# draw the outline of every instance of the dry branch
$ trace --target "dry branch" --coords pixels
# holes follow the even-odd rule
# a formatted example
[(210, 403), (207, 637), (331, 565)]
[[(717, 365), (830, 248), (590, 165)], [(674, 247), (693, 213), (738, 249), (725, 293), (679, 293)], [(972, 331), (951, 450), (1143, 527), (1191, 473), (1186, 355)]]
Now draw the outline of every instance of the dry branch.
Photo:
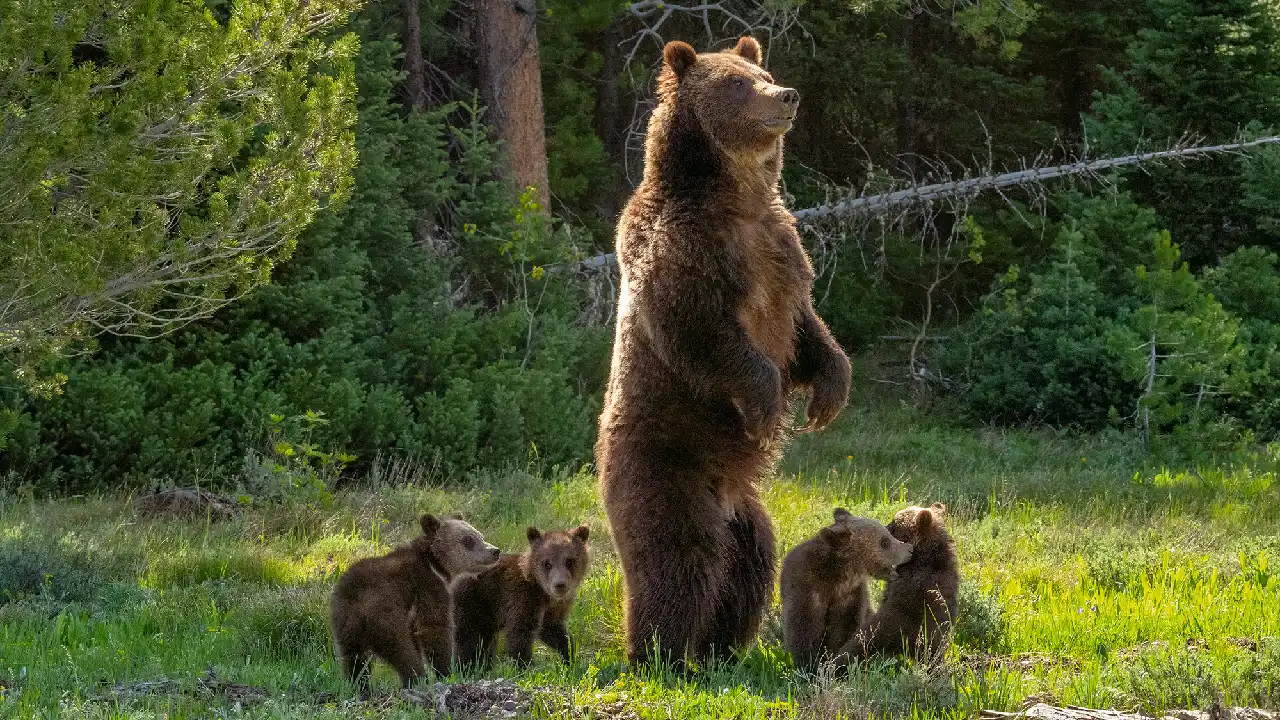
[(1048, 180), (1075, 175), (1095, 175), (1101, 172), (1121, 167), (1225, 153), (1238, 152), (1255, 147), (1280, 143), (1280, 135), (1247, 141), (1206, 146), (1178, 146), (1165, 150), (1092, 160), (1080, 160), (1066, 164), (1044, 167), (1031, 166), (1020, 170), (928, 185), (919, 185), (888, 193), (861, 197), (796, 211), (792, 213), (801, 224), (827, 218), (882, 212), (898, 206), (924, 204), (956, 197), (973, 196), (983, 192), (1009, 187), (1043, 183)]
[[(801, 226), (825, 220), (840, 220), (858, 216), (884, 215), (897, 208), (929, 207), (935, 204), (973, 198), (987, 192), (1000, 192), (1008, 187), (1039, 186), (1050, 180), (1073, 176), (1095, 176), (1105, 171), (1123, 167), (1189, 159), (1227, 153), (1236, 153), (1262, 146), (1280, 144), (1280, 136), (1270, 136), (1246, 141), (1212, 145), (1177, 145), (1170, 149), (1092, 160), (1082, 160), (1051, 166), (1031, 165), (1018, 170), (929, 184), (917, 184), (895, 191), (858, 197), (794, 211), (793, 215)], [(580, 264), (583, 269), (597, 269), (617, 266), (614, 253), (603, 253), (586, 259)]]

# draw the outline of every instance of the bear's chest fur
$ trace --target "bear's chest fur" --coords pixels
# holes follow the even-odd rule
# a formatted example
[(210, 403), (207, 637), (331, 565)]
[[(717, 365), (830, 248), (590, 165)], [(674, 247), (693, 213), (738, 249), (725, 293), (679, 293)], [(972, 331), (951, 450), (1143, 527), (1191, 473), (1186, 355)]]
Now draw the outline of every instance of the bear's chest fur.
[(788, 366), (795, 358), (798, 320), (804, 308), (812, 281), (812, 270), (794, 229), (789, 220), (778, 217), (775, 213), (767, 213), (764, 217), (753, 220), (741, 220), (733, 226), (731, 243), (744, 280), (744, 297), (737, 310), (738, 320), (753, 343), (785, 373)]

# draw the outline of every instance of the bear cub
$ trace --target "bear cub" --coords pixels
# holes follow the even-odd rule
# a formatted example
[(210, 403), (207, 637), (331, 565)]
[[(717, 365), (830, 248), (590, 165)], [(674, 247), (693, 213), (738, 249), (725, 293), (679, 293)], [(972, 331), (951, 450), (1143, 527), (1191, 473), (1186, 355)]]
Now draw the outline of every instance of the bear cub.
[(888, 582), (879, 608), (865, 624), (859, 638), (864, 653), (892, 654), (905, 653), (912, 657), (931, 661), (940, 658), (949, 640), (950, 632), (957, 617), (957, 600), (960, 577), (958, 560), (954, 544), (944, 525), (945, 504), (935, 503), (929, 507), (912, 506), (898, 512), (886, 528), (895, 538), (913, 545), (912, 559), (897, 568), (896, 576)]
[(895, 567), (912, 558), (911, 545), (894, 537), (886, 527), (876, 520), (852, 516), (844, 507), (833, 511), (834, 523), (791, 551), (784, 560), (781, 579), (784, 644), (799, 669), (813, 670), (824, 657), (833, 658), (846, 651), (846, 646), (857, 634), (869, 611), (868, 577), (889, 578)]
[(535, 638), (540, 639), (568, 661), (570, 654), (570, 643), (565, 624), (577, 591), (588, 569), (588, 526), (582, 525), (572, 530), (543, 532), (534, 526), (527, 529), (529, 548), (524, 554), (504, 554), (495, 566), (476, 576), (461, 581), (455, 589), (456, 645), (458, 657), (465, 662), (488, 663), (493, 657), (499, 632), (505, 633), (507, 655), (523, 663), (531, 660)]
[(458, 515), (442, 518), (428, 514), (420, 517), (421, 535), (386, 555), (359, 560), (341, 576), (331, 598), (331, 627), (344, 675), (358, 686), (363, 696), (369, 694), (369, 665), (375, 654), (393, 666), (405, 688), (424, 672), (424, 660), (440, 674), (449, 673), (453, 650), (453, 626), (449, 585), (455, 578), (487, 569), (499, 560), (500, 550), (486, 542), (480, 533)]

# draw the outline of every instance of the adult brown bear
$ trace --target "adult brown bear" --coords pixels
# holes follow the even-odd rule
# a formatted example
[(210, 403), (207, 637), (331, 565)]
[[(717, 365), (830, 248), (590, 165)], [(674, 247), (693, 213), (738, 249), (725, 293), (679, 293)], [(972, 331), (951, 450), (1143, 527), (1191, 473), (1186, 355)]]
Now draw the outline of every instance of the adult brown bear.
[(813, 270), (778, 190), (783, 136), (793, 123), (800, 98), (795, 90), (778, 86), (762, 67), (760, 45), (744, 36), (731, 51), (699, 54), (682, 41), (667, 44), (658, 85), (658, 104), (648, 125), (644, 178), (619, 220), (616, 243), (622, 281), (611, 370), (596, 452), (602, 493), (625, 578), (628, 645), (633, 662), (655, 657), (655, 643), (674, 660), (737, 648), (753, 639), (773, 591), (776, 541), (755, 484), (776, 460), (787, 428), (785, 417), (792, 391), (808, 389), (807, 429), (828, 425), (846, 404), (850, 383), (850, 362), (812, 308)]

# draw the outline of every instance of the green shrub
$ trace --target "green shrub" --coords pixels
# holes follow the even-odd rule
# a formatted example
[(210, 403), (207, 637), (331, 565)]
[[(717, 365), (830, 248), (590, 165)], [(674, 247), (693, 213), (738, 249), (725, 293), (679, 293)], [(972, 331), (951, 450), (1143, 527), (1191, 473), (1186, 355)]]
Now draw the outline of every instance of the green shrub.
[(1006, 651), (1008, 641), (1008, 627), (1004, 617), (1004, 610), (998, 598), (985, 594), (972, 582), (962, 582), (959, 587), (958, 606), (958, 616), (955, 627), (955, 640), (957, 644), (989, 653), (997, 653)]
[(998, 288), (986, 300), (981, 310), (971, 315), (943, 348), (940, 360), (943, 374), (956, 381), (967, 410), (976, 417), (1001, 422), (1043, 422), (1087, 428), (1103, 427), (1113, 407), (1131, 407), (1138, 388), (1124, 377), (1122, 360), (1107, 343), (1114, 323), (1099, 311), (1105, 300), (1096, 286), (1081, 275), (1079, 267), (1071, 261), (1063, 261), (1022, 281), (1016, 267), (1003, 277)]
[(102, 589), (102, 580), (90, 558), (70, 555), (57, 549), (33, 542), (0, 540), (0, 605), (35, 597), (45, 599), (59, 605), (91, 602), (97, 598)]
[(154, 342), (104, 338), (98, 355), (72, 359), (53, 369), (68, 375), (63, 394), (37, 399), (0, 387), (0, 435), (6, 439), (0, 469), (52, 491), (103, 489), (155, 481), (234, 487), (242, 482), (267, 495), (297, 494), (304, 485), (318, 502), (334, 483), (318, 454), (303, 462), (279, 463), (271, 415), (294, 418), (314, 411), (326, 421), (310, 429), (305, 444), (317, 452), (353, 455), (353, 470), (364, 471), (380, 452), (415, 457), (450, 475), (517, 462), (531, 452), (554, 463), (575, 464), (590, 458), (610, 333), (577, 323), (585, 295), (570, 273), (547, 273), (546, 268), (576, 255), (573, 234), (495, 178), (495, 151), (476, 107), (450, 104), (428, 113), (405, 113), (395, 99), (399, 44), (371, 8), (353, 24), (363, 37), (355, 71), (360, 90), (355, 189), (341, 212), (319, 216), (302, 239), (292, 260), (275, 271), (273, 281), (211, 319)]

